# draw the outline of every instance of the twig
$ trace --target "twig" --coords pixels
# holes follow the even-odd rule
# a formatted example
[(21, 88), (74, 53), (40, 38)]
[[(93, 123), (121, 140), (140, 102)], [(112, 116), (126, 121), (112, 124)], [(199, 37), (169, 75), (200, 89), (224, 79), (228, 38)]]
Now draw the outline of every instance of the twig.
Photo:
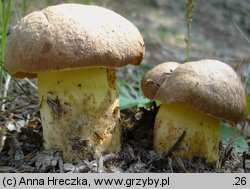
[(103, 156), (102, 155), (98, 158), (97, 171), (99, 173), (100, 173), (104, 172), (103, 163), (104, 163), (103, 160)]
[(175, 158), (176, 161), (179, 166), (185, 173), (189, 173), (189, 170), (188, 172), (184, 165), (181, 158), (176, 155), (174, 151), (173, 153), (172, 153)]
[(185, 129), (182, 134), (177, 140), (173, 146), (168, 150), (164, 152), (159, 156), (157, 156), (151, 159), (148, 163), (151, 164), (153, 164), (151, 163), (158, 165), (156, 164), (162, 163), (160, 162), (166, 159), (172, 155), (173, 153), (174, 152), (178, 150), (180, 146), (180, 145), (184, 138), (186, 133)]
[(168, 157), (172, 155), (173, 153), (174, 152), (178, 150), (180, 146), (180, 145), (184, 138), (186, 133), (185, 129), (182, 134), (171, 148), (167, 151), (162, 154), (163, 157)]
[[(86, 161), (84, 161), (84, 165), (81, 165), (76, 167), (71, 171), (69, 172), (74, 173), (81, 173), (90, 171), (94, 166), (95, 165), (97, 165), (97, 161), (96, 159), (90, 162)], [(103, 155), (101, 161), (99, 158), (98, 162), (99, 164), (97, 170), (98, 171), (100, 171), (101, 166), (103, 167), (106, 163), (116, 158), (116, 154), (112, 153), (108, 153), (110, 154)], [(102, 165), (100, 165), (100, 163), (102, 160)]]
[(234, 140), (229, 141), (226, 147), (224, 148), (222, 156), (219, 162), (217, 168), (218, 166), (218, 170), (219, 169), (223, 166), (226, 161), (226, 160), (229, 156), (231, 153), (233, 149), (232, 144), (238, 139), (234, 139)]
[[(6, 79), (4, 86), (3, 94), (3, 98), (6, 98), (7, 96), (8, 91), (11, 79), (12, 78), (8, 75), (7, 74)], [(1, 110), (4, 111), (5, 109), (5, 104), (4, 102), (1, 106)]]
[(243, 152), (242, 162), (242, 166), (244, 170), (245, 173), (246, 171), (246, 151)]
[(169, 157), (168, 165), (170, 169), (170, 172), (173, 173), (172, 159), (170, 158)]
[(32, 151), (31, 152), (24, 156), (22, 160), (23, 160), (27, 161), (30, 160), (30, 159), (35, 157), (37, 152), (40, 150), (38, 149), (36, 149)]
[(30, 83), (30, 87), (31, 86), (35, 89), (37, 90), (38, 88), (34, 83), (29, 80), (31, 79), (25, 78), (24, 79), (29, 85)]
[(1, 69), (2, 69), (10, 76), (11, 76), (12, 79), (13, 77), (14, 82), (15, 82), (24, 94), (30, 101), (33, 101), (29, 95), (28, 94), (23, 88), (17, 81), (13, 76), (12, 78), (12, 76), (11, 73), (6, 70), (1, 64), (3, 64), (2, 60), (0, 65)]
[(61, 157), (62, 156), (59, 156), (58, 163), (60, 173), (64, 173), (63, 165), (63, 161)]

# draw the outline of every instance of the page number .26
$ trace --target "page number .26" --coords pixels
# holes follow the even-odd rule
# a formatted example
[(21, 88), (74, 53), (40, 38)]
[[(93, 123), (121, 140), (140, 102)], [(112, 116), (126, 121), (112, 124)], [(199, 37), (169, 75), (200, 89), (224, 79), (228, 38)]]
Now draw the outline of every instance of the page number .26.
[(246, 177), (234, 177), (234, 181), (236, 181), (232, 184), (234, 185), (238, 185), (238, 186), (242, 185), (246, 185), (247, 183)]

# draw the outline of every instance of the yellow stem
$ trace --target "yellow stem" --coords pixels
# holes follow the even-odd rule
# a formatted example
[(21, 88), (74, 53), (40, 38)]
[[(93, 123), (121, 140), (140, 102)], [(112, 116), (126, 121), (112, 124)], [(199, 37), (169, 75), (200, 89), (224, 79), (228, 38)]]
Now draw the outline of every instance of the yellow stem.
[(174, 103), (170, 104), (162, 104), (157, 115), (154, 128), (154, 149), (158, 152), (162, 152), (166, 151), (172, 147), (178, 139), (183, 133), (184, 130), (186, 133), (179, 150), (177, 151), (177, 155), (184, 158), (191, 159), (194, 157), (202, 157), (206, 158), (207, 162), (216, 162), (218, 159), (219, 141), (220, 127), (220, 123), (219, 119), (209, 116), (190, 107), (184, 104), (178, 103)]
[(64, 160), (78, 160), (82, 158), (87, 158), (98, 157), (101, 153), (106, 152), (116, 151), (120, 145), (119, 102), (116, 81), (115, 70), (107, 68), (88, 68), (84, 69), (78, 69), (63, 71), (44, 73), (38, 73), (38, 88), (40, 103), (40, 107), (43, 129), (44, 144), (45, 148), (55, 147), (56, 146), (62, 149)]

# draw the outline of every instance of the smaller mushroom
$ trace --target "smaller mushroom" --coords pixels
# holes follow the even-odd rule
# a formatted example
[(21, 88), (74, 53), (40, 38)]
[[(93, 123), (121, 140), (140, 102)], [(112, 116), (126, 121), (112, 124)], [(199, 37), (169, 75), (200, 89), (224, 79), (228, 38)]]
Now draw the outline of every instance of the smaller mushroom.
[(164, 81), (170, 76), (174, 69), (175, 69), (181, 64), (174, 62), (166, 62), (156, 66), (152, 69), (147, 72), (142, 79), (141, 86), (143, 92), (145, 97), (146, 97), (153, 100), (155, 97), (157, 91)]
[[(225, 120), (234, 123), (236, 123), (244, 118), (246, 106), (246, 101), (244, 88), (238, 76), (232, 68), (225, 63), (215, 60), (206, 59), (194, 62), (188, 62), (175, 68), (167, 78), (157, 89), (154, 95), (149, 97), (153, 100), (160, 100), (162, 103), (156, 117), (154, 128), (154, 149), (158, 152), (163, 152), (171, 148), (185, 131), (185, 136), (177, 153), (180, 157), (191, 159), (194, 157), (201, 157), (205, 158), (207, 162), (214, 162), (218, 161), (218, 157), (220, 128), (220, 120)], [(146, 73), (142, 81), (143, 82), (151, 80), (148, 73), (152, 73), (152, 80), (156, 81), (157, 74), (153, 74), (154, 70), (158, 70), (159, 65)], [(143, 93), (148, 96), (148, 91), (152, 90), (152, 86), (143, 84), (141, 85), (149, 87), (142, 87)]]

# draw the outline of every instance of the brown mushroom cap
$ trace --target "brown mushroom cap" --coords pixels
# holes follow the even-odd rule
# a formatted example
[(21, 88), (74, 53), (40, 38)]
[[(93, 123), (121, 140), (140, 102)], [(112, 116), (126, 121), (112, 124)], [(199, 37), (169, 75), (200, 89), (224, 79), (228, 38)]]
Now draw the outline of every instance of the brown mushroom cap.
[(120, 67), (128, 64), (139, 65), (144, 55), (144, 42), (142, 36), (135, 26), (126, 19), (118, 14), (110, 10), (101, 7), (76, 4), (60, 4), (62, 5), (51, 6), (39, 11), (34, 12), (26, 16), (15, 26), (8, 39), (6, 50), (5, 68), (16, 77), (36, 77), (37, 72), (55, 71), (74, 68), (103, 66), (104, 67)]
[(155, 98), (155, 95), (158, 89), (161, 85), (170, 75), (180, 64), (175, 62), (165, 62), (156, 66), (147, 72), (143, 77), (141, 83), (141, 88), (144, 95), (146, 97), (152, 100), (156, 99)]
[(246, 100), (245, 93), (243, 85), (238, 76), (232, 68), (226, 64), (216, 60), (201, 60), (194, 62), (190, 62), (183, 64), (174, 70), (174, 71), (166, 81), (161, 85), (156, 94), (156, 99), (161, 101), (163, 103), (169, 103), (178, 102), (185, 103), (191, 106), (195, 109), (215, 117), (233, 122), (237, 122), (243, 118), (245, 114), (246, 106)]

